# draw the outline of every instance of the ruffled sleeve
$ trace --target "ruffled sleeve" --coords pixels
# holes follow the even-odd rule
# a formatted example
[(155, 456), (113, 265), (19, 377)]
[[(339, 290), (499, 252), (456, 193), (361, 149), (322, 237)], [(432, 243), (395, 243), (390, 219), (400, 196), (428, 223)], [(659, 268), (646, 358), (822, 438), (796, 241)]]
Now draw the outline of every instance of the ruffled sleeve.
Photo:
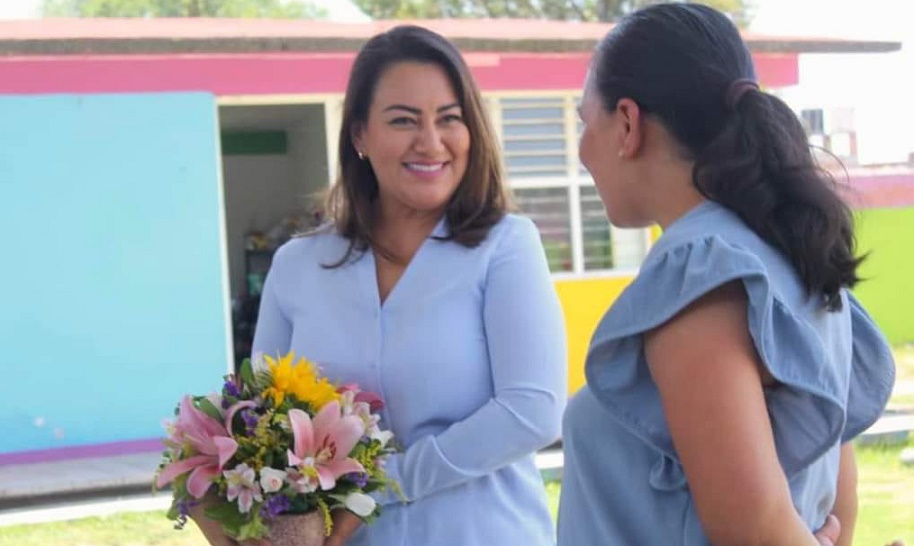
[[(643, 353), (642, 334), (663, 324), (704, 294), (731, 281), (742, 281), (748, 296), (748, 321), (752, 339), (764, 365), (780, 385), (765, 392), (779, 459), (788, 478), (805, 468), (843, 438), (857, 434), (876, 418), (884, 405), (887, 384), (885, 371), (887, 344), (854, 299), (848, 298), (853, 319), (854, 348), (831, 353), (814, 327), (791, 309), (778, 296), (767, 269), (757, 255), (714, 234), (672, 245), (657, 246), (645, 262), (637, 278), (620, 296), (601, 321), (594, 335), (584, 371), (590, 388), (606, 409), (629, 431), (657, 449), (662, 455), (649, 476), (654, 487), (664, 489), (681, 487), (686, 483), (662, 410), (659, 393), (652, 380)], [(853, 378), (847, 361), (853, 352)]]
[(891, 394), (895, 379), (895, 369), (894, 358), (887, 340), (863, 307), (853, 296), (849, 296), (853, 342), (851, 375), (847, 403), (847, 417), (842, 440), (849, 441), (867, 429), (880, 417)]

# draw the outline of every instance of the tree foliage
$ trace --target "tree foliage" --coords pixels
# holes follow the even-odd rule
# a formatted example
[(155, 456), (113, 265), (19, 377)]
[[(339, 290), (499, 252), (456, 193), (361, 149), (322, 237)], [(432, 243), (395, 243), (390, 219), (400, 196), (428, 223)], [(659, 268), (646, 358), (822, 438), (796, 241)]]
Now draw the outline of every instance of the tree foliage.
[[(659, 0), (354, 0), (355, 4), (367, 14), (376, 19), (431, 18), (533, 18), (557, 20), (595, 21), (611, 21), (635, 9), (663, 1)], [(703, 2), (731, 15), (738, 24), (745, 25), (749, 19), (749, 9), (748, 0), (704, 0)]]
[(190, 17), (279, 18), (320, 18), (326, 15), (325, 11), (308, 2), (299, 0), (44, 0), (42, 6), (43, 15), (49, 17)]

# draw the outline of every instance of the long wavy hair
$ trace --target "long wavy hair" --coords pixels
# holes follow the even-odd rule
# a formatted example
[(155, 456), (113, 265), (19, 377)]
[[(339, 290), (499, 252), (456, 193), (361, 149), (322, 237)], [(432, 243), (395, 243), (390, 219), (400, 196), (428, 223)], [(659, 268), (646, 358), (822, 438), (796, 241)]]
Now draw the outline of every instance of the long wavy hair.
[(810, 295), (824, 295), (824, 307), (832, 311), (841, 309), (840, 288), (854, 286), (859, 280), (856, 269), (863, 259), (856, 256), (851, 210), (839, 195), (833, 178), (815, 161), (802, 123), (782, 100), (750, 84), (733, 94), (733, 83), (741, 80), (756, 81), (751, 55), (734, 24), (723, 13), (699, 4), (668, 3), (645, 8), (627, 16), (600, 42), (594, 59), (595, 85), (606, 111), (613, 111), (621, 98), (631, 98), (648, 115), (660, 121), (677, 140), (688, 159), (693, 160), (693, 183), (701, 194), (733, 211), (758, 235), (788, 258)]
[[(446, 205), (445, 214), (449, 232), (442, 240), (452, 240), (467, 247), (474, 247), (483, 241), (492, 227), (502, 218), (510, 207), (510, 200), (504, 184), (499, 148), (479, 91), (464, 60), (454, 45), (445, 38), (427, 29), (412, 25), (402, 25), (373, 37), (362, 47), (353, 64), (345, 95), (339, 139), (338, 159), (339, 169), (338, 176), (325, 201), (326, 214), (331, 225), (351, 243), (342, 259), (326, 267), (338, 267), (376, 246), (374, 231), (379, 188), (377, 178), (369, 162), (360, 159), (353, 140), (353, 134), (367, 123), (369, 111), (378, 82), (387, 69), (398, 63), (409, 62), (429, 63), (441, 67), (447, 75), (458, 99), (470, 137), (470, 145), (467, 169), (454, 194)], [(390, 258), (399, 259), (384, 248), (377, 250)]]

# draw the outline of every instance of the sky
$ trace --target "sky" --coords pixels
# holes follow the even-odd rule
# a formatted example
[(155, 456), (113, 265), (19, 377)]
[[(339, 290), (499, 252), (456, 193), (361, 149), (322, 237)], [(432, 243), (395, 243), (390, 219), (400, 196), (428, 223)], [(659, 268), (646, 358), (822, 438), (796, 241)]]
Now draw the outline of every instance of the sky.
[[(20, 19), (36, 17), (43, 0), (0, 0), (0, 19)], [(313, 3), (324, 7), (330, 13), (331, 18), (343, 20), (359, 20), (363, 17), (359, 11), (350, 3), (343, 0), (312, 0)]]
[(814, 107), (853, 107), (855, 111), (859, 159), (861, 164), (871, 164), (904, 162), (914, 150), (914, 58), (914, 27), (910, 15), (914, 10), (908, 0), (755, 0), (758, 10), (752, 24), (752, 30), (765, 33), (813, 35), (890, 40), (902, 42), (902, 51), (886, 54), (821, 55), (804, 55), (800, 57), (800, 86), (783, 91), (782, 97), (795, 108)]
[[(802, 55), (800, 63), (800, 86), (783, 91), (782, 96), (795, 107), (854, 107), (856, 114), (860, 163), (888, 163), (905, 161), (914, 150), (914, 77), (914, 21), (914, 5), (909, 6), (909, 0), (749, 0), (755, 9), (751, 30), (772, 34), (828, 36), (893, 40), (903, 42), (901, 52), (886, 54), (826, 55)], [(36, 16), (42, 0), (0, 0), (0, 19), (18, 19)], [(358, 11), (346, 0), (318, 0), (337, 20), (359, 19)]]

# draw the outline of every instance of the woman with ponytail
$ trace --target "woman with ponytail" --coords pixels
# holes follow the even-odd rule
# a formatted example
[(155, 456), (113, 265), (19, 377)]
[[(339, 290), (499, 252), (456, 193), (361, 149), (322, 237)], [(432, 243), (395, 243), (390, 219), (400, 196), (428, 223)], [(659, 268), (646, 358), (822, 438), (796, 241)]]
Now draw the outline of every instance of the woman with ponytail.
[(579, 155), (592, 176), (611, 223), (625, 229), (659, 224), (664, 230), (635, 279), (604, 316), (593, 337), (586, 363), (587, 384), (568, 405), (563, 428), (565, 462), (558, 537), (560, 546), (679, 544), (727, 546), (851, 544), (856, 513), (855, 466), (850, 441), (878, 419), (894, 384), (894, 362), (887, 342), (850, 290), (858, 281), (852, 217), (827, 173), (817, 166), (800, 121), (780, 99), (759, 89), (750, 53), (732, 22), (721, 13), (702, 5), (671, 3), (641, 9), (622, 19), (596, 48), (579, 113), (585, 125)]

